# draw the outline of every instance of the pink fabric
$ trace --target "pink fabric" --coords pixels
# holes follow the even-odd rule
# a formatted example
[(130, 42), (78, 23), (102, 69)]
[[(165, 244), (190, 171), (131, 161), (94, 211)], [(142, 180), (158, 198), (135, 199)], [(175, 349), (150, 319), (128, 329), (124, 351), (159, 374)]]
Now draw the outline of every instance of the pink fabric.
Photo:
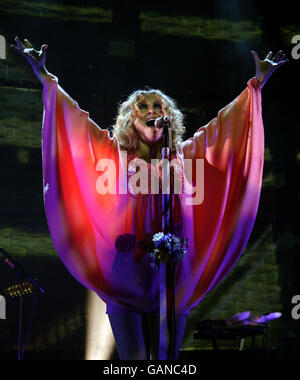
[[(115, 239), (123, 233), (135, 233), (138, 240), (144, 240), (146, 235), (161, 232), (161, 195), (133, 196), (129, 194), (99, 194), (96, 189), (96, 183), (101, 173), (95, 169), (99, 159), (110, 158), (116, 163), (117, 177), (128, 168), (123, 168), (118, 141), (110, 138), (107, 131), (100, 129), (78, 105), (58, 84), (57, 78), (49, 76), (44, 84), (43, 150), (44, 201), (49, 230), (59, 256), (70, 272), (81, 284), (94, 291), (106, 302), (137, 312), (159, 313), (159, 273), (150, 266), (146, 256), (140, 253), (134, 255), (117, 253), (115, 249)], [(261, 93), (257, 80), (252, 78), (243, 92), (232, 102), (218, 113), (217, 117), (200, 129), (177, 150), (177, 157), (182, 164), (185, 158), (204, 159), (204, 202), (199, 205), (186, 205), (186, 195), (177, 195), (175, 202), (175, 219), (183, 225), (184, 237), (189, 239), (190, 245), (185, 259), (176, 267), (176, 314), (185, 314), (225, 277), (241, 254), (249, 238), (256, 216), (261, 188), (264, 153), (264, 137), (261, 110)]]

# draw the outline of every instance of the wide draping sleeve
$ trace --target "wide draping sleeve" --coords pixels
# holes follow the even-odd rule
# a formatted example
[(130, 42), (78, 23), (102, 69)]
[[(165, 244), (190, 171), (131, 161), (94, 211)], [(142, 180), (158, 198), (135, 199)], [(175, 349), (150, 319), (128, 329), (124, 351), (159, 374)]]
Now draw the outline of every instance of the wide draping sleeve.
[[(217, 117), (196, 132), (193, 137), (183, 143), (179, 155), (182, 160), (188, 158), (192, 159), (194, 164), (197, 159), (204, 160), (204, 198), (202, 204), (188, 205), (185, 196), (181, 198), (185, 238), (189, 238), (190, 248), (181, 266), (176, 289), (177, 294), (176, 301), (178, 305), (182, 305), (182, 309), (189, 309), (195, 305), (226, 276), (242, 253), (249, 238), (256, 216), (259, 202), (262, 178), (264, 155), (264, 136), (261, 109), (261, 93), (258, 81), (252, 77), (245, 90), (233, 101), (219, 112)], [(193, 183), (197, 180), (193, 173)]]
[[(116, 252), (115, 243), (120, 235), (135, 234), (139, 242), (148, 236), (161, 231), (162, 205), (161, 195), (132, 196), (128, 191), (120, 192), (119, 184), (126, 178), (127, 186), (127, 168), (117, 140), (110, 137), (107, 131), (98, 127), (78, 105), (59, 85), (56, 77), (48, 76), (45, 82), (43, 94), (44, 108), (42, 138), (44, 201), (49, 230), (56, 250), (70, 273), (84, 286), (94, 291), (106, 302), (123, 306), (129, 310), (140, 312), (159, 312), (159, 280), (157, 271), (152, 268), (146, 255), (139, 251), (135, 254)], [(215, 119), (197, 131), (193, 137), (184, 142), (178, 152), (178, 157), (184, 167), (187, 157), (193, 162), (193, 182), (197, 181), (196, 159), (204, 160), (204, 199), (202, 203), (191, 205), (186, 202), (189, 196), (183, 193), (177, 199), (179, 203), (176, 209), (181, 216), (177, 221), (182, 221), (184, 237), (189, 239), (189, 248), (185, 258), (176, 268), (176, 310), (178, 314), (185, 314), (201, 300), (205, 294), (221, 281), (240, 256), (249, 238), (257, 212), (261, 186), (264, 149), (264, 139), (261, 112), (261, 96), (258, 82), (253, 78), (243, 92), (231, 103), (220, 111)], [(109, 167), (111, 171), (105, 182), (115, 179), (116, 190), (102, 194), (97, 186), (99, 178)]]
[(48, 76), (44, 85), (43, 96), (44, 107), (42, 137), (43, 171), (44, 202), (49, 230), (55, 247), (62, 261), (73, 276), (84, 286), (97, 292), (105, 301), (109, 301), (114, 295), (114, 290), (107, 278), (113, 264), (115, 240), (118, 235), (125, 232), (126, 224), (126, 207), (126, 196), (110, 194), (100, 194), (97, 190), (97, 180), (100, 174), (96, 164), (102, 159), (109, 160), (116, 168), (116, 178), (118, 177), (119, 159), (118, 145), (115, 140), (110, 138), (107, 130), (100, 129), (89, 117), (88, 113), (80, 109), (77, 103), (59, 86), (57, 78), (53, 76)]

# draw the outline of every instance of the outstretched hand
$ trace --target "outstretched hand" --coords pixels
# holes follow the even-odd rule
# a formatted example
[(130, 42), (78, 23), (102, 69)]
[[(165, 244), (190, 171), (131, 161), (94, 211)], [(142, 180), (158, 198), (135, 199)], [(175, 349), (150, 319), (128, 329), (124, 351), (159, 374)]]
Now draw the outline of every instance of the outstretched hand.
[(25, 39), (23, 44), (18, 37), (15, 37), (16, 45), (10, 45), (13, 50), (14, 50), (26, 58), (26, 59), (31, 66), (35, 74), (42, 83), (44, 82), (44, 78), (48, 73), (45, 66), (46, 58), (46, 51), (49, 45), (44, 44), (39, 51), (35, 49), (32, 45), (29, 40)]
[(286, 59), (286, 55), (280, 50), (272, 57), (273, 54), (272, 51), (269, 52), (264, 60), (262, 61), (259, 59), (257, 54), (255, 51), (251, 51), (251, 53), (254, 59), (256, 68), (256, 75), (255, 75), (257, 79), (261, 85), (262, 88), (266, 82), (276, 69), (277, 69), (290, 60)]

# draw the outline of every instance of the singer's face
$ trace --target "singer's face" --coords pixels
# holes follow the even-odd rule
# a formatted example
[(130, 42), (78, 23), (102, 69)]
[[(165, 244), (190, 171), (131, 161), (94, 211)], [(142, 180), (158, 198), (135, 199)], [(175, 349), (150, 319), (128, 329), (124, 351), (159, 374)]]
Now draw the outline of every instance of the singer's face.
[(162, 138), (163, 130), (162, 128), (158, 128), (154, 126), (154, 120), (158, 118), (167, 115), (164, 109), (164, 105), (160, 97), (154, 94), (147, 94), (139, 99), (135, 106), (135, 110), (133, 112), (134, 125), (142, 141), (148, 144), (152, 144), (158, 142)]

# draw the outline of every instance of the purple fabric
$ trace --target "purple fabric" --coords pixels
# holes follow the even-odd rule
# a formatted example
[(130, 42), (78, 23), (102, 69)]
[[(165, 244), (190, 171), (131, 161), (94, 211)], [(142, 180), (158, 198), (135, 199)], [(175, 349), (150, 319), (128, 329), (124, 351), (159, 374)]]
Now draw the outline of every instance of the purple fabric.
[[(118, 236), (126, 233), (135, 235), (138, 242), (161, 230), (161, 195), (98, 194), (96, 185), (99, 175), (97, 164), (101, 159), (108, 158), (116, 163), (116, 175), (127, 174), (127, 167), (122, 160), (119, 142), (110, 138), (106, 130), (100, 129), (67, 93), (61, 89), (56, 77), (47, 77), (43, 92), (44, 110), (42, 144), (43, 154), (44, 200), (49, 230), (59, 256), (72, 275), (83, 285), (95, 291), (105, 302), (119, 305), (123, 308), (143, 313), (159, 313), (159, 273), (151, 267), (145, 255), (138, 250), (128, 255), (117, 252), (115, 246)], [(217, 117), (200, 129), (177, 149), (177, 157), (183, 168), (186, 159), (191, 159), (195, 166), (197, 159), (204, 159), (204, 201), (198, 205), (187, 205), (188, 194), (177, 195), (174, 207), (175, 222), (182, 224), (184, 237), (189, 239), (189, 248), (185, 258), (176, 268), (176, 314), (185, 314), (226, 276), (245, 248), (253, 226), (258, 208), (262, 177), (264, 150), (264, 139), (261, 112), (261, 95), (258, 83), (254, 77), (243, 92), (232, 102), (218, 113)], [(196, 171), (193, 170), (193, 183), (196, 183)], [(133, 157), (138, 157), (139, 151)]]

